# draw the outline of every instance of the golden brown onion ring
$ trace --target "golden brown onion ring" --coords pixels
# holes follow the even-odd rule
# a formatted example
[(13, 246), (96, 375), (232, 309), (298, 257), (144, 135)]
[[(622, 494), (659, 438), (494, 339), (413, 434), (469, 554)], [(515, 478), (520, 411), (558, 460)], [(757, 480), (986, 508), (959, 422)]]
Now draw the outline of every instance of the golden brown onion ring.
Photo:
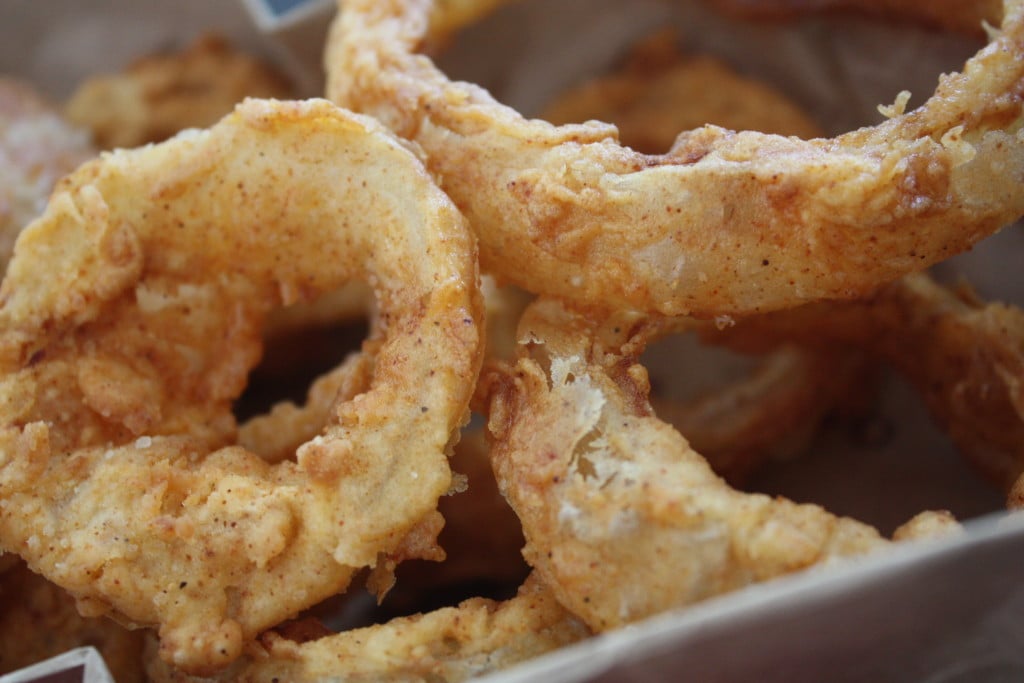
[[(5, 271), (16, 240), (22, 229), (43, 211), (51, 191), (57, 180), (94, 155), (95, 151), (89, 143), (87, 134), (64, 121), (38, 93), (28, 85), (9, 78), (0, 78), (0, 276)], [(5, 555), (0, 549), (0, 572), (16, 563), (17, 556)]]
[(440, 500), (438, 508), (445, 520), (445, 527), (437, 538), (446, 555), (443, 562), (407, 562), (398, 567), (395, 587), (387, 596), (387, 608), (407, 614), (415, 610), (415, 606), (458, 590), (464, 591), (474, 586), (506, 596), (524, 581), (529, 572), (521, 554), (524, 541), (519, 520), (499, 491), (491, 467), (483, 428), (474, 428), (461, 438), (450, 461), (453, 469), (465, 482), (465, 489)]
[(491, 456), (499, 486), (520, 518), (527, 541), (524, 556), (562, 603), (597, 632), (617, 627), (664, 610), (843, 557), (877, 551), (888, 544), (873, 528), (852, 519), (835, 517), (816, 505), (799, 505), (784, 499), (737, 492), (724, 484), (678, 432), (654, 416), (648, 401), (647, 375), (636, 359), (658, 326), (632, 315), (599, 316), (573, 312), (550, 300), (541, 300), (527, 309), (520, 326), (521, 354), (516, 365), (494, 370), (485, 377), (491, 398), (488, 428), (493, 438)]
[(326, 54), (329, 97), (340, 104), (376, 116), (400, 135), (417, 142), (426, 152), (427, 164), (466, 215), (480, 239), (482, 268), (528, 290), (595, 305), (704, 316), (771, 310), (829, 297), (853, 297), (964, 249), (1024, 214), (1024, 137), (1018, 134), (1024, 105), (1024, 0), (1006, 0), (1003, 30), (958, 73), (942, 77), (933, 96), (920, 109), (836, 138), (807, 141), (749, 132), (736, 133), (710, 126), (682, 134), (669, 154), (651, 157), (621, 147), (613, 127), (596, 123), (561, 127), (525, 118), (472, 84), (451, 81), (417, 50), (428, 33), (432, 2), (408, 0), (346, 0), (333, 26)]
[[(674, 31), (661, 31), (635, 44), (623, 66), (563, 94), (544, 111), (543, 119), (559, 124), (595, 119), (616, 125), (624, 144), (643, 152), (668, 150), (679, 131), (708, 123), (736, 130), (750, 130), (809, 138), (820, 135), (819, 129), (799, 108), (780, 93), (757, 81), (739, 75), (712, 57), (681, 55)], [(674, 400), (656, 391), (650, 397), (658, 415), (684, 434), (694, 448), (706, 458), (714, 471), (735, 485), (767, 458), (796, 452), (810, 440), (824, 417), (865, 383), (867, 358), (849, 348), (801, 349), (788, 345), (767, 355), (748, 375), (687, 401)], [(655, 387), (665, 377), (652, 376)]]
[(502, 603), (480, 598), (469, 599), (456, 607), (444, 608), (426, 614), (396, 619), (384, 624), (299, 642), (273, 632), (264, 635), (252, 652), (216, 678), (196, 678), (181, 674), (155, 658), (151, 658), (147, 672), (154, 683), (217, 681), (232, 681), (238, 683), (309, 683), (328, 680), (393, 682), (424, 681), (459, 682), (504, 668), (583, 639), (589, 635), (587, 628), (561, 607), (551, 594), (534, 576), (525, 582), (516, 597)]
[(893, 540), (898, 541), (927, 540), (940, 539), (963, 532), (963, 527), (949, 511), (926, 511), (916, 515), (905, 523), (896, 528), (893, 533)]
[(720, 330), (708, 327), (703, 331), (710, 340), (744, 352), (766, 351), (783, 342), (795, 342), (813, 348), (857, 347), (886, 360), (918, 390), (931, 413), (970, 462), (1003, 491), (1008, 491), (1024, 470), (1024, 313), (1019, 308), (997, 302), (985, 303), (965, 289), (950, 291), (921, 273), (894, 282), (861, 301), (817, 304), (740, 320), (735, 326)]
[[(162, 656), (187, 671), (211, 671), (230, 663), (257, 633), (344, 589), (354, 572), (413, 538), (438, 531), (437, 501), (452, 483), (446, 455), (464, 419), (481, 355), (482, 304), (479, 299), (474, 244), (460, 215), (409, 151), (375, 122), (321, 101), (294, 103), (249, 100), (210, 131), (192, 132), (157, 146), (107, 154), (64, 180), (44, 215), (22, 233), (0, 294), (0, 543), (75, 596), (84, 614), (110, 613), (129, 623), (160, 626)], [(300, 447), (295, 460), (272, 465), (236, 444), (231, 405), (260, 354), (260, 324), (269, 308), (340, 287), (352, 277), (372, 282), (381, 308), (373, 381), (359, 397), (334, 405), (320, 434)], [(429, 555), (433, 538), (420, 538)]]

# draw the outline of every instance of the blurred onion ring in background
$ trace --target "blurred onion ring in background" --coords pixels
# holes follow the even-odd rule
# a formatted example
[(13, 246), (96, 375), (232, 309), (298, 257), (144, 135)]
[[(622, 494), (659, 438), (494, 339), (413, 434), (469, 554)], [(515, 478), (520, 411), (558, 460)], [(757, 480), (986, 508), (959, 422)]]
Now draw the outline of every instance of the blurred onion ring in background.
[[(75, 597), (84, 615), (109, 614), (129, 624), (159, 626), (162, 656), (185, 671), (209, 673), (229, 664), (258, 633), (343, 590), (359, 568), (406, 557), (437, 557), (438, 500), (452, 485), (447, 457), (464, 421), (481, 360), (483, 315), (474, 242), (461, 216), (409, 150), (373, 120), (346, 112), (321, 99), (299, 103), (248, 100), (210, 130), (187, 132), (163, 144), (105, 155), (62, 181), (44, 214), (22, 233), (0, 293), (0, 543)], [(299, 447), (294, 458), (271, 464), (237, 444), (232, 405), (261, 353), (261, 325), (267, 310), (338, 288), (353, 277), (372, 283), (381, 310), (367, 345), (375, 351), (372, 382), (358, 397), (334, 404), (319, 435)]]
[(540, 581), (531, 575), (514, 598), (501, 602), (475, 597), (456, 606), (392, 620), (387, 623), (330, 635), (322, 625), (308, 622), (264, 634), (248, 654), (229, 669), (213, 679), (190, 677), (149, 656), (146, 670), (153, 683), (199, 683), (217, 681), (236, 683), (311, 683), (328, 680), (389, 682), (438, 681), (456, 683), (502, 669), (581, 640), (590, 635), (585, 626), (562, 607)]

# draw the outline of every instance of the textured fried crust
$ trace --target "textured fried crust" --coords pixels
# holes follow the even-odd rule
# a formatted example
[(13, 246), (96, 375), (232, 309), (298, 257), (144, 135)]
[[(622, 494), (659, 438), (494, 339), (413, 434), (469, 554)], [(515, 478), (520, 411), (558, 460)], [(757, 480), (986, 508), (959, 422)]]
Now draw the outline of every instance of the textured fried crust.
[(1019, 308), (997, 302), (983, 303), (967, 290), (953, 291), (940, 286), (925, 275), (915, 275), (886, 286), (862, 301), (815, 305), (746, 319), (725, 330), (707, 329), (705, 334), (716, 342), (742, 351), (756, 351), (786, 341), (821, 347), (854, 346), (885, 359), (917, 388), (931, 413), (961, 451), (990, 480), (1007, 492), (1024, 469), (1024, 313)]
[(607, 321), (591, 320), (550, 301), (540, 301), (528, 309), (519, 327), (523, 354), (514, 366), (495, 370), (486, 378), (492, 398), (488, 426), (492, 439), (492, 461), (499, 486), (520, 518), (527, 541), (524, 556), (565, 606), (598, 632), (750, 584), (846, 556), (872, 552), (888, 544), (873, 528), (847, 518), (834, 517), (820, 507), (731, 490), (677, 431), (651, 414), (645, 370), (635, 362), (651, 331), (634, 316), (616, 316)]
[(998, 26), (1003, 12), (1002, 0), (710, 0), (712, 4), (734, 16), (749, 18), (788, 18), (811, 11), (838, 11), (851, 10), (877, 16), (914, 20), (936, 27), (959, 31), (980, 36), (984, 35), (983, 22)]
[[(706, 56), (686, 57), (679, 53), (675, 31), (661, 31), (639, 42), (620, 69), (564, 93), (544, 112), (543, 119), (559, 124), (596, 119), (617, 126), (622, 143), (645, 153), (668, 150), (679, 131), (710, 123), (736, 130), (749, 130), (810, 138), (821, 134), (817, 126), (798, 107), (773, 89), (736, 73), (718, 61)], [(804, 349), (788, 346), (765, 357), (749, 375), (689, 401), (681, 402), (651, 394), (658, 415), (683, 433), (697, 452), (705, 457), (715, 472), (732, 482), (738, 482), (770, 456), (793, 453), (810, 441), (822, 419), (838, 404), (857, 392), (868, 376), (865, 355), (846, 349)]]
[(395, 619), (385, 624), (328, 636), (306, 642), (296, 642), (273, 632), (263, 635), (257, 648), (216, 679), (193, 678), (174, 671), (155, 658), (150, 658), (148, 673), (154, 683), (221, 680), (250, 683), (334, 681), (339, 682), (458, 682), (499, 670), (585, 638), (590, 634), (583, 625), (562, 608), (547, 589), (535, 578), (529, 578), (520, 590), (519, 595), (503, 603), (478, 598), (467, 600), (458, 606), (411, 617)]
[(64, 114), (72, 123), (92, 131), (95, 144), (104, 149), (136, 147), (147, 143), (162, 141), (187, 128), (208, 127), (227, 114), (246, 97), (257, 97), (286, 99), (294, 96), (294, 91), (285, 78), (269, 65), (239, 51), (218, 34), (206, 34), (198, 38), (182, 52), (147, 56), (130, 65), (123, 73), (95, 77), (82, 83), (65, 105)]
[(66, 592), (19, 564), (0, 576), (0, 675), (22, 668), (81, 646), (96, 646), (116, 683), (136, 683), (144, 680), (142, 654), (144, 635), (141, 631), (130, 631), (106, 618), (83, 618), (76, 609), (74, 601)]
[(526, 119), (472, 84), (452, 82), (417, 50), (427, 31), (432, 3), (409, 0), (346, 0), (333, 27), (326, 54), (329, 96), (335, 101), (378, 117), (394, 131), (420, 144), (442, 185), (467, 216), (480, 239), (482, 268), (527, 289), (596, 305), (705, 316), (776, 309), (827, 297), (853, 297), (964, 249), (1024, 213), (1024, 137), (1017, 135), (1024, 105), (1024, 1), (1007, 0), (1003, 30), (959, 72), (942, 77), (933, 96), (922, 107), (881, 124), (833, 138), (808, 141), (750, 132), (735, 133), (711, 126), (684, 133), (667, 155), (647, 156), (620, 146), (614, 127), (596, 124), (555, 127), (545, 121)]
[(373, 353), (367, 353), (371, 348), (364, 348), (362, 353), (352, 354), (341, 365), (315, 380), (310, 387), (304, 404), (300, 407), (291, 402), (276, 403), (268, 413), (251, 418), (238, 427), (238, 444), (258, 455), (268, 462), (275, 463), (291, 457), (302, 444), (314, 438), (329, 418), (333, 406), (339, 401), (348, 401), (370, 388), (373, 376)]
[(4, 272), (18, 234), (33, 219), (42, 213), (55, 182), (95, 154), (85, 132), (68, 124), (29, 86), (8, 78), (0, 78), (0, 275)]
[[(354, 572), (428, 529), (438, 530), (436, 504), (452, 483), (446, 455), (463, 421), (481, 359), (483, 312), (478, 290), (474, 243), (461, 217), (412, 154), (374, 121), (344, 111), (321, 99), (297, 104), (249, 100), (210, 131), (193, 132), (153, 147), (107, 154), (63, 181), (44, 215), (22, 233), (0, 294), (0, 543), (75, 596), (84, 614), (112, 613), (125, 622), (160, 626), (162, 655), (184, 669), (201, 673), (229, 664), (255, 634), (344, 589)], [(260, 354), (260, 326), (267, 309), (337, 288), (353, 277), (373, 283), (380, 309), (372, 385), (353, 400), (334, 405), (319, 435), (298, 448), (296, 460), (272, 465), (237, 444), (231, 405)]]
[(284, 338), (312, 327), (325, 327), (341, 323), (367, 319), (373, 312), (373, 291), (363, 282), (353, 282), (339, 289), (329, 292), (309, 303), (299, 304), (275, 310), (269, 316), (266, 324), (265, 335), (268, 340)]

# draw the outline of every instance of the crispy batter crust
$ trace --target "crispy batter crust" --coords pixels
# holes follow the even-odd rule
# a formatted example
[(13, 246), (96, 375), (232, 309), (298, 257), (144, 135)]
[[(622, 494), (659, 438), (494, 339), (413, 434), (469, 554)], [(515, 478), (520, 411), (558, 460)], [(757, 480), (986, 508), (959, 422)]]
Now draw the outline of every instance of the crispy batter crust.
[(106, 618), (84, 618), (77, 612), (74, 600), (64, 591), (20, 564), (0, 575), (0, 676), (46, 659), (57, 656), (75, 647), (90, 646), (97, 648), (116, 683), (139, 683), (144, 680), (142, 656), (144, 632), (130, 631)]
[[(483, 312), (478, 290), (474, 244), (461, 217), (410, 152), (372, 120), (342, 111), (324, 100), (295, 103), (249, 100), (211, 130), (184, 135), (158, 146), (106, 155), (64, 180), (45, 214), (23, 233), (0, 294), (0, 543), (75, 596), (84, 614), (112, 613), (127, 623), (160, 626), (162, 655), (187, 671), (211, 671), (230, 663), (258, 632), (343, 589), (355, 571), (398, 547), (410, 533), (432, 528), (437, 500), (451, 485), (446, 455), (464, 419), (481, 357)], [(371, 281), (383, 311), (371, 338), (379, 341), (372, 384), (354, 400), (335, 403), (320, 434), (298, 448), (296, 460), (272, 465), (237, 444), (231, 405), (260, 354), (260, 323), (269, 308), (339, 287), (352, 277)]]
[(520, 325), (521, 355), (515, 365), (494, 370), (487, 378), (491, 399), (488, 428), (492, 438), (492, 460), (499, 486), (521, 519), (527, 542), (523, 555), (566, 607), (598, 632), (617, 627), (656, 613), (791, 572), (884, 548), (888, 544), (873, 528), (851, 519), (833, 516), (822, 508), (733, 490), (717, 477), (681, 434), (654, 416), (649, 405), (646, 372), (635, 361), (655, 327), (634, 315), (590, 318), (543, 299), (529, 308)]
[(330, 99), (379, 118), (393, 130), (423, 146), (428, 165), (465, 214), (480, 238), (482, 268), (525, 288), (595, 305), (707, 316), (773, 310), (827, 297), (852, 297), (960, 251), (1024, 214), (1024, 137), (1018, 134), (1024, 105), (1024, 1), (1006, 0), (1003, 30), (958, 73), (942, 77), (934, 94), (921, 108), (875, 126), (830, 139), (806, 140), (705, 127), (682, 134), (669, 154), (649, 157), (621, 147), (613, 127), (599, 124), (554, 127), (545, 121), (526, 119), (472, 84), (452, 82), (418, 51), (428, 31), (431, 2), (411, 0), (346, 0), (334, 25), (326, 53)]
[(58, 179), (96, 154), (89, 142), (87, 133), (69, 124), (28, 85), (6, 78), (0, 78), (0, 275), (4, 272), (18, 234), (28, 223), (42, 212), (52, 189)]
[(714, 5), (735, 16), (746, 18), (788, 18), (811, 11), (854, 11), (876, 16), (918, 21), (927, 25), (983, 36), (983, 22), (998, 26), (1003, 10), (1002, 0), (711, 0)]
[(1019, 308), (999, 302), (982, 302), (968, 290), (951, 291), (922, 274), (909, 276), (884, 287), (863, 300), (845, 303), (823, 303), (741, 320), (733, 327), (722, 330), (707, 328), (704, 334), (715, 342), (746, 352), (770, 349), (778, 343), (791, 342), (822, 348), (857, 347), (887, 361), (917, 388), (934, 417), (973, 465), (1002, 490), (1007, 492), (1024, 470), (1024, 315)]

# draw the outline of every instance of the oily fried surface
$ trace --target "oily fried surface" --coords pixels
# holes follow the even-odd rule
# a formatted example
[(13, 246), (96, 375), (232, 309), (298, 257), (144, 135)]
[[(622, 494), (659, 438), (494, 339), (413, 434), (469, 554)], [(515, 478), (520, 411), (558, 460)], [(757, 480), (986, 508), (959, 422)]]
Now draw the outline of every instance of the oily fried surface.
[[(427, 556), (434, 551), (424, 535), (440, 530), (435, 506), (452, 480), (445, 455), (465, 417), (481, 354), (482, 305), (479, 299), (473, 242), (461, 218), (409, 151), (371, 120), (344, 112), (327, 102), (283, 103), (251, 100), (211, 130), (181, 136), (160, 146), (105, 155), (64, 181), (45, 214), (24, 232), (0, 292), (0, 447), (7, 457), (0, 467), (0, 543), (75, 596), (85, 614), (112, 613), (129, 622), (159, 626), (164, 656), (186, 670), (207, 671), (229, 663), (256, 633), (343, 589), (355, 571), (416, 538)], [(339, 287), (352, 277), (373, 281), (382, 312), (372, 386), (351, 401), (337, 404), (317, 437), (302, 445), (295, 459), (272, 465), (237, 444), (231, 407), (260, 351), (260, 323), (267, 309)]]
[(87, 134), (64, 121), (30, 86), (8, 78), (0, 78), (0, 275), (4, 271), (18, 234), (33, 219), (41, 213), (56, 181), (95, 154), (89, 143)]
[(410, 617), (395, 619), (386, 624), (298, 642), (273, 632), (264, 635), (255, 651), (216, 679), (186, 677), (172, 670), (155, 658), (150, 658), (148, 673), (154, 682), (177, 681), (229, 680), (249, 683), (333, 681), (446, 681), (454, 683), (499, 670), (585, 638), (589, 634), (586, 628), (559, 605), (550, 592), (535, 578), (530, 577), (515, 597), (502, 603), (478, 598), (468, 600), (457, 606)]
[(73, 123), (92, 132), (95, 144), (104, 149), (133, 147), (164, 140), (186, 128), (200, 128), (212, 125), (229, 112), (246, 97), (289, 99), (294, 95), (293, 88), (277, 70), (256, 58), (241, 52), (218, 34), (206, 34), (198, 38), (182, 52), (147, 56), (136, 61), (119, 74), (97, 76), (81, 84), (65, 105), (64, 114)]
[(521, 584), (530, 570), (520, 554), (524, 543), (520, 522), (498, 489), (491, 467), (484, 430), (476, 428), (465, 435), (456, 447), (451, 462), (453, 470), (464, 479), (464, 490), (442, 498), (438, 507), (445, 520), (445, 526), (437, 539), (446, 556), (443, 562), (408, 562), (398, 567), (396, 584), (385, 600), (385, 606), (400, 613), (411, 613), (418, 605), (444, 599), (446, 593), (457, 594), (477, 586), (477, 594), (484, 588), (490, 597), (511, 595), (511, 591)]
[(595, 305), (707, 316), (773, 310), (824, 298), (851, 298), (960, 251), (1024, 214), (1024, 141), (1018, 135), (1024, 86), (1024, 2), (1007, 0), (1001, 32), (957, 73), (945, 75), (923, 107), (880, 124), (831, 139), (803, 140), (706, 126), (683, 134), (668, 154), (649, 157), (620, 146), (613, 127), (604, 125), (560, 126), (524, 118), (476, 86), (451, 81), (416, 50), (427, 30), (432, 2), (356, 0), (344, 2), (327, 48), (328, 94), (337, 103), (371, 114), (424, 149), (428, 165), (468, 218), (480, 238), (482, 267), (523, 288)]
[(563, 604), (596, 631), (602, 631), (752, 583), (844, 557), (871, 552), (887, 545), (873, 528), (850, 519), (833, 516), (820, 507), (734, 491), (717, 477), (681, 434), (654, 416), (647, 401), (646, 373), (635, 361), (646, 340), (643, 320), (627, 314), (600, 324), (550, 301), (542, 301), (529, 308), (519, 327), (523, 348), (516, 365), (496, 370), (489, 378), (491, 400), (488, 427), (492, 440), (492, 461), (500, 488), (520, 518), (527, 541), (524, 556)]
[(97, 647), (116, 683), (133, 683), (144, 681), (142, 655), (144, 635), (141, 631), (132, 632), (106, 618), (86, 618), (79, 615), (73, 599), (63, 590), (30, 571), (22, 563), (0, 575), (0, 676), (82, 646)]

